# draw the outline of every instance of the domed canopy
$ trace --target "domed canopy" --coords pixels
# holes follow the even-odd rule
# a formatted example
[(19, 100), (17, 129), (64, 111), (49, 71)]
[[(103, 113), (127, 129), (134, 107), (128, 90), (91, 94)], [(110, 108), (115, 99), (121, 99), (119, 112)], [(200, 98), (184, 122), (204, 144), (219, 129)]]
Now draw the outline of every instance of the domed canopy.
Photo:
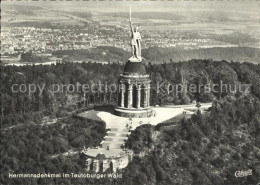
[(145, 67), (143, 63), (141, 62), (134, 62), (128, 61), (125, 66), (124, 69), (124, 73), (125, 75), (130, 74), (140, 74), (144, 75), (147, 74), (146, 68)]

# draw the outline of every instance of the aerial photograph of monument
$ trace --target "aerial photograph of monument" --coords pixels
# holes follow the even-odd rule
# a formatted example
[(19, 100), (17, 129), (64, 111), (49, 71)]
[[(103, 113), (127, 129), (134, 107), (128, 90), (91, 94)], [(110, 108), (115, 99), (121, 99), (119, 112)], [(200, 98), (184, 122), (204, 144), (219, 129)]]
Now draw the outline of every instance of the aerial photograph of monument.
[(3, 0), (1, 5), (0, 116), (1, 125), (0, 130), (0, 185), (235, 185), (260, 185), (260, 2), (248, 0), (230, 1), (90, 1), (57, 1)]

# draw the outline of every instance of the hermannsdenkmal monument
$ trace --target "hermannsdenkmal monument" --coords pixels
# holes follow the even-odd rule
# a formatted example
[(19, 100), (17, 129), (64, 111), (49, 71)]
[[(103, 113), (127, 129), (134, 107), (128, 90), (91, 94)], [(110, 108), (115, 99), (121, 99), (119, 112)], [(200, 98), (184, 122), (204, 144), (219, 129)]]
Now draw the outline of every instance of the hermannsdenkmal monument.
[(118, 97), (118, 105), (115, 109), (115, 114), (119, 116), (133, 118), (137, 118), (150, 117), (154, 115), (153, 109), (150, 109), (150, 78), (142, 61), (141, 50), (141, 35), (138, 31), (138, 24), (134, 29), (132, 24), (131, 17), (130, 19), (130, 24), (131, 38), (130, 43), (132, 50), (132, 57), (128, 59), (128, 60), (124, 68), (124, 72), (120, 76), (118, 81), (120, 89)]
[[(150, 107), (150, 78), (142, 61), (141, 50), (141, 35), (138, 31), (138, 26), (134, 28), (134, 29), (130, 18), (130, 28), (131, 34), (130, 45), (132, 49), (132, 57), (125, 63), (123, 74), (121, 74), (118, 81), (120, 89), (118, 96), (118, 103), (114, 110), (114, 113), (93, 111), (95, 110), (87, 111), (77, 115), (81, 117), (90, 119), (94, 119), (92, 115), (93, 113), (104, 121), (106, 125), (107, 133), (102, 142), (96, 147), (84, 148), (81, 153), (85, 156), (85, 171), (100, 172), (110, 171), (115, 172), (126, 167), (132, 159), (134, 155), (132, 150), (125, 148), (125, 142), (132, 131), (136, 129), (139, 126), (146, 124), (156, 125), (172, 118), (178, 115), (185, 114), (194, 114), (198, 108), (196, 104), (184, 105), (180, 105), (169, 107)], [(203, 105), (204, 108), (208, 108), (212, 105), (210, 104)]]
[[(141, 35), (138, 31), (138, 25), (134, 29), (130, 18), (130, 25), (131, 37), (130, 44), (132, 51), (133, 56), (129, 58), (124, 68), (124, 72), (120, 76), (118, 81), (120, 88), (118, 101), (118, 105), (114, 111), (116, 117), (137, 118), (151, 117), (155, 112), (150, 108), (150, 79), (145, 67), (142, 62), (141, 51)], [(82, 154), (86, 157), (85, 164), (85, 168), (87, 171), (102, 172), (109, 170), (115, 172), (119, 169), (125, 168), (132, 159), (133, 155), (133, 151), (125, 148), (124, 145), (125, 141), (128, 137), (131, 132), (132, 127), (131, 126), (132, 122), (128, 120), (129, 124), (122, 121), (114, 122), (112, 125), (114, 126), (107, 126), (107, 134), (102, 142), (101, 142), (99, 147), (85, 148), (82, 150)]]

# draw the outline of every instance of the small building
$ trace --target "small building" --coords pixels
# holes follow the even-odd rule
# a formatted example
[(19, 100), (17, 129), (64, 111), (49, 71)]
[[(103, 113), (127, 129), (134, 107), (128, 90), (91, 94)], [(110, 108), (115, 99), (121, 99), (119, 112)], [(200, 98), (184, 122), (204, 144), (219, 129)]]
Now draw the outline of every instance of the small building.
[(86, 171), (93, 171), (97, 173), (100, 172), (104, 172), (108, 170), (112, 170), (111, 171), (116, 173), (117, 169), (121, 169), (125, 168), (132, 159), (133, 155), (133, 151), (131, 150), (127, 150), (117, 149), (109, 150), (102, 148), (89, 148), (87, 149), (83, 149), (82, 152), (86, 158), (85, 159), (85, 167)]

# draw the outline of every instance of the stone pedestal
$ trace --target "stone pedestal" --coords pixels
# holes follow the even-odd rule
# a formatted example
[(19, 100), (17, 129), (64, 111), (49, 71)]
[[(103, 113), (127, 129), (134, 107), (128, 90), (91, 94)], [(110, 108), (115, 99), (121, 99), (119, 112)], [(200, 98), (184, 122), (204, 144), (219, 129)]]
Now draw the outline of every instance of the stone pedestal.
[(150, 81), (149, 76), (146, 71), (144, 64), (139, 59), (135, 58), (131, 58), (126, 64), (124, 70), (124, 74), (120, 75), (119, 82), (120, 87), (118, 107), (115, 108), (115, 114), (119, 116), (128, 117), (136, 117), (140, 118), (145, 117), (149, 117), (153, 115), (153, 111), (149, 108), (150, 104)]

